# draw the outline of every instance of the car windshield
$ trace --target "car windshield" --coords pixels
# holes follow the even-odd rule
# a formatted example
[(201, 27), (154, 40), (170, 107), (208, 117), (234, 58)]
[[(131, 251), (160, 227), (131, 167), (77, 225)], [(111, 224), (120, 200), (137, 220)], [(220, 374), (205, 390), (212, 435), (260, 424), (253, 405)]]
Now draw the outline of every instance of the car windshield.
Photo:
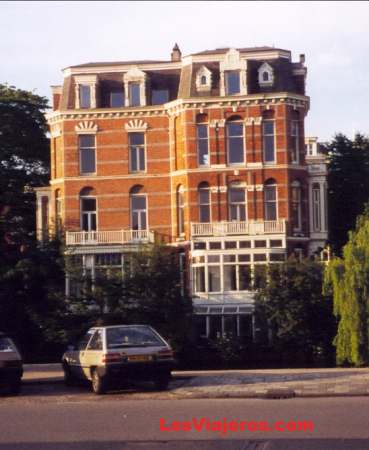
[(10, 339), (6, 337), (0, 337), (0, 352), (12, 352), (14, 351), (14, 347)]
[(164, 341), (161, 340), (150, 328), (144, 327), (122, 327), (120, 328), (111, 328), (107, 329), (107, 348), (109, 349), (121, 347), (144, 346), (152, 346), (165, 345)]

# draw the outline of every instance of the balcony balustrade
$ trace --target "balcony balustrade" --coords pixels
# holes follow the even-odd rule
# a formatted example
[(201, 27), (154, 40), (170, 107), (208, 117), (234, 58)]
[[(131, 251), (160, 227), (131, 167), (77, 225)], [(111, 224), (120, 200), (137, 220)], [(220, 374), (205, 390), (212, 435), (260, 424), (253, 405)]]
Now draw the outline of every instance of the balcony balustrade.
[(266, 221), (244, 221), (240, 222), (234, 221), (226, 222), (228, 221), (205, 223), (191, 223), (191, 237), (204, 236), (217, 236), (240, 235), (255, 235), (278, 234), (284, 234), (286, 231), (286, 219), (278, 219), (280, 220)]
[(97, 245), (101, 244), (105, 245), (112, 244), (118, 244), (153, 243), (155, 238), (153, 231), (145, 230), (115, 230), (113, 231), (94, 231), (66, 232), (66, 245), (72, 246), (77, 245)]

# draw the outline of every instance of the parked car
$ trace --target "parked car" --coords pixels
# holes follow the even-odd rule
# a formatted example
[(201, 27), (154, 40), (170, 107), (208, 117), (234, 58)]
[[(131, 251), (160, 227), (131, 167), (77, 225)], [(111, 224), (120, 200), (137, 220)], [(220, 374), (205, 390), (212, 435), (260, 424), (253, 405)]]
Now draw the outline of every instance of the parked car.
[(140, 380), (153, 381), (158, 390), (167, 389), (171, 375), (171, 371), (175, 363), (173, 352), (169, 344), (152, 328), (146, 325), (120, 325), (116, 326), (107, 326), (91, 328), (75, 347), (69, 347), (62, 357), (62, 362), (66, 384), (70, 385), (79, 380), (91, 380), (93, 392), (97, 394), (103, 394), (111, 387), (116, 386), (127, 380)]
[(21, 379), (23, 375), (23, 370), (22, 359), (20, 354), (12, 339), (4, 333), (0, 333), (0, 387), (6, 389), (11, 394), (15, 395), (19, 393), (21, 386)]

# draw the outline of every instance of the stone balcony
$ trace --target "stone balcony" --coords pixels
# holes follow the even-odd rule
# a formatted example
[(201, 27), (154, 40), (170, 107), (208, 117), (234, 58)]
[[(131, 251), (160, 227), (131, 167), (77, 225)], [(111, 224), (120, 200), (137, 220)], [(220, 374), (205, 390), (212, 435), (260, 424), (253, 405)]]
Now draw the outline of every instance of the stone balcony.
[(286, 234), (286, 219), (278, 219), (280, 220), (266, 221), (244, 221), (240, 222), (234, 221), (228, 221), (205, 223), (191, 223), (191, 236), (194, 237), (219, 236), (244, 235), (258, 235), (281, 234)]
[(66, 231), (66, 245), (69, 246), (98, 245), (123, 244), (154, 243), (155, 237), (154, 232), (149, 230), (111, 230), (107, 231), (86, 231), (74, 232)]

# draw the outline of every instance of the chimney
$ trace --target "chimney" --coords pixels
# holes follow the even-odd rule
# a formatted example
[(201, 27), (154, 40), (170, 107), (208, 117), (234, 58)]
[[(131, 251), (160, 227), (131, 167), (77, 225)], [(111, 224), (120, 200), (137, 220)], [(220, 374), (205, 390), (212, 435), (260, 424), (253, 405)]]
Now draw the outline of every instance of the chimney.
[(172, 51), (171, 56), (171, 61), (181, 61), (181, 52), (177, 43), (175, 43), (175, 44)]
[(300, 62), (303, 66), (305, 62), (305, 54), (301, 54), (299, 56), (300, 58)]

